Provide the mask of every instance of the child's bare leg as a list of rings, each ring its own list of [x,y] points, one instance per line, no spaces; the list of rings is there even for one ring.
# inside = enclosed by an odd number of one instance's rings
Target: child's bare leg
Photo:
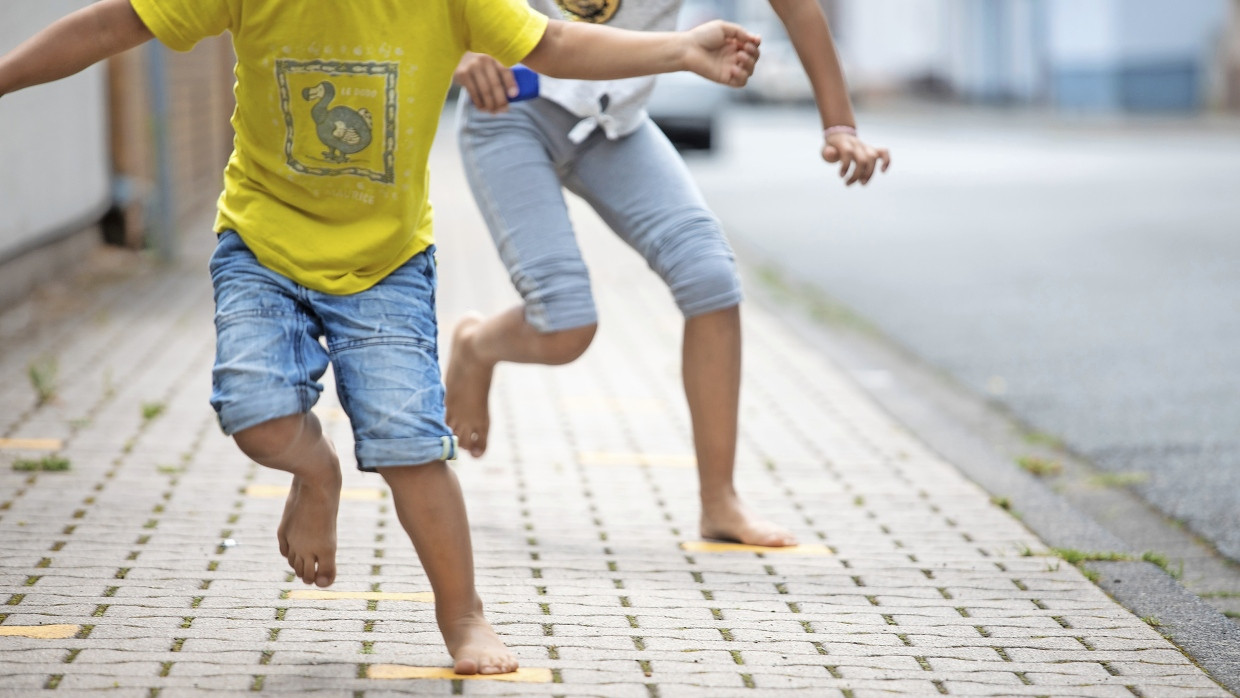
[[[309,413],[274,419],[234,434],[235,441],[245,454],[259,464],[292,473],[293,480],[277,535],[281,554],[285,556],[296,575],[306,583],[327,588],[335,579],[336,525],[341,485],[339,462],[332,444],[326,437],[317,418]]]
[[[435,597],[437,620],[447,648],[454,660],[454,670],[460,674],[490,674],[513,672],[519,667],[516,658],[505,646],[484,617],[481,601],[475,590],[472,549],[464,501],[456,476],[442,460],[422,465],[380,468],[381,473],[391,488],[399,520],[412,541],[430,581]]]
[[[756,545],[783,546],[796,544],[795,537],[787,530],[750,512],[739,499],[734,487],[733,477],[737,437],[741,366],[741,331],[739,305],[693,317],[686,321],[683,348],[683,380],[690,411],[699,473],[702,509],[701,536]]]
[[[495,365],[501,361],[555,365],[571,362],[581,355],[593,339],[597,326],[593,324],[558,332],[542,333],[526,322],[523,306],[517,306],[486,318],[474,312],[460,321],[454,331],[450,360],[445,376],[446,398],[446,422],[460,440],[461,445],[476,458],[486,451],[489,428],[488,396]]]

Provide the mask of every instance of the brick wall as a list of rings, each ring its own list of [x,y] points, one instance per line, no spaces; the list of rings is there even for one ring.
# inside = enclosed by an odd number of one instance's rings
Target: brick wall
[[[199,216],[213,205],[222,187],[222,171],[232,147],[232,129],[228,121],[233,109],[233,55],[227,35],[202,41],[193,51],[184,54],[164,50],[169,121],[168,140],[175,220],[179,227],[200,222]],[[156,174],[152,117],[152,98],[148,75],[151,46],[143,46],[111,59],[109,66],[111,135],[113,157],[118,183],[118,204],[106,223],[109,241],[137,248],[144,243],[150,207],[154,202]]]

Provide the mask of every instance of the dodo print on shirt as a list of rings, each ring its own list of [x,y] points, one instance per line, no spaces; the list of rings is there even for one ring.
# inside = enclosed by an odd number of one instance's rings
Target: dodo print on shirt
[[[276,65],[276,76],[279,84],[280,102],[286,125],[285,153],[288,165],[298,173],[323,176],[353,175],[384,183],[394,183],[395,164],[397,63],[390,62],[354,62],[280,59]]]

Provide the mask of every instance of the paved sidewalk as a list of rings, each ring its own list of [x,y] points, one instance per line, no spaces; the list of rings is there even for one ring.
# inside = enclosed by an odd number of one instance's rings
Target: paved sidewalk
[[[522,660],[521,681],[452,679],[417,560],[376,477],[347,468],[340,520],[340,577],[327,595],[294,582],[274,544],[287,476],[252,465],[218,432],[207,399],[213,346],[206,229],[191,237],[182,267],[96,283],[58,303],[27,304],[0,317],[0,489],[0,695],[105,690],[116,696],[299,692],[371,698],[395,693],[660,697],[786,695],[1228,696],[1150,625],[1113,602],[1071,565],[1059,560],[1015,518],[873,405],[844,375],[753,303],[746,307],[746,366],[738,477],[752,505],[795,530],[806,545],[788,552],[762,552],[699,541],[689,422],[679,383],[680,319],[659,281],[582,207],[574,203],[603,318],[598,340],[582,360],[562,368],[504,366],[494,383],[492,449],[484,459],[458,462],[473,525],[479,583],[491,619]],[[444,329],[468,308],[495,310],[515,300],[470,201],[446,131],[433,154],[442,282],[439,299]],[[330,385],[317,409],[344,454],[352,451],[349,432]],[[18,472],[12,466],[51,456],[69,460],[66,471]],[[30,366],[54,388],[55,398],[39,406]]]

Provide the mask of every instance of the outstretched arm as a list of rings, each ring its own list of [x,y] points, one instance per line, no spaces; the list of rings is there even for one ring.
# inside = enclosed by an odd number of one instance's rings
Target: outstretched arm
[[[745,84],[758,57],[759,38],[734,25],[722,22],[712,22],[686,32],[633,32],[593,25],[551,21],[541,41],[522,62],[536,71],[553,77],[584,79],[611,79],[689,69],[717,82],[739,87]],[[454,73],[454,80],[467,90],[475,107],[490,113],[506,112],[508,97],[515,96],[517,88],[512,72],[497,60],[485,54],[466,53]]]
[[[553,77],[580,79],[614,79],[685,70],[689,70],[714,81],[735,87],[743,86],[752,73],[760,39],[737,25],[716,20],[684,32],[644,32],[623,30],[597,25],[559,21],[550,21],[542,39],[522,62],[536,71]]]
[[[828,163],[840,162],[840,177],[847,177],[847,185],[859,182],[865,185],[877,170],[886,171],[890,163],[890,155],[886,149],[869,146],[855,135],[856,122],[843,73],[825,15],[816,0],[770,0],[770,4],[784,25],[801,62],[810,80],[825,134],[822,156]],[[850,127],[854,133],[841,129],[825,132],[832,127]]]
[[[0,59],[0,95],[73,75],[99,61],[145,42],[153,37],[131,6],[129,0],[100,0],[53,23]]]

